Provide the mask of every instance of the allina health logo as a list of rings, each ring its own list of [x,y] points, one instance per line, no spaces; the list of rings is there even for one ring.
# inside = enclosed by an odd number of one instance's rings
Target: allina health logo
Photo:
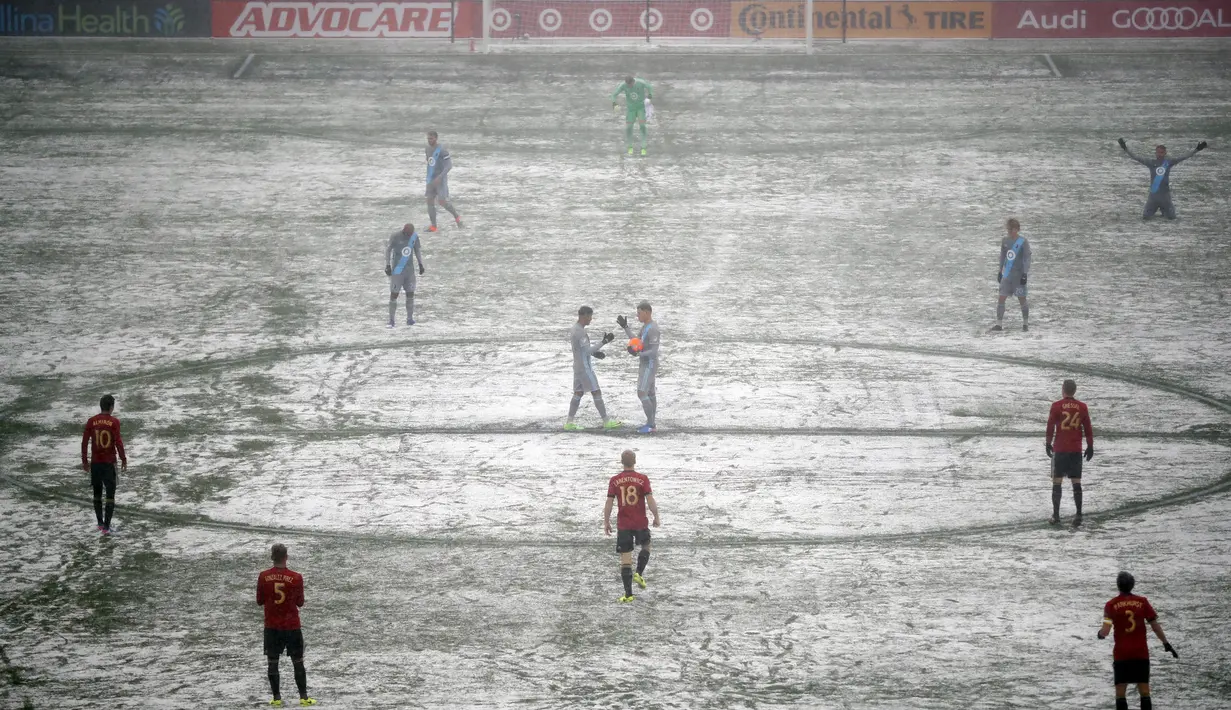
[[[169,4],[164,7],[158,9],[154,12],[153,25],[154,30],[164,36],[178,36],[184,30],[185,16],[183,9],[173,4]]]

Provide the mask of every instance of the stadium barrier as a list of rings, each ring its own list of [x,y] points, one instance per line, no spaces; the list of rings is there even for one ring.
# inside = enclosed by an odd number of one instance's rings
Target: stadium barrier
[[[607,40],[646,41],[682,40],[742,44],[764,40],[801,43],[810,53],[815,42],[875,39],[974,39],[1231,37],[1231,0],[927,0],[923,2],[872,0],[439,0],[0,0],[0,35],[114,37],[403,38],[466,40],[476,49],[489,49],[504,43],[561,40],[590,44]]]
[[[110,37],[211,37],[210,4],[204,0],[181,2],[162,0],[77,0],[72,2],[49,0],[9,0],[0,3],[0,36]]]

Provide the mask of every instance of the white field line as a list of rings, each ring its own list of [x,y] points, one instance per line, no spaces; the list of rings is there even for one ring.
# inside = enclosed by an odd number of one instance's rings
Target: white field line
[[[237,71],[233,75],[232,79],[239,79],[250,65],[255,57],[255,53],[249,53],[244,61]]]
[[[1050,56],[1050,54],[1042,54],[1054,75],[1058,78],[1063,78],[1063,77]]]

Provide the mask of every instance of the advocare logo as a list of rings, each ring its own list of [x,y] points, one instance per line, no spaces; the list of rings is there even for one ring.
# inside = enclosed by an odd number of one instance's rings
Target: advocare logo
[[[158,8],[153,14],[153,28],[164,36],[176,36],[183,32],[185,23],[185,14],[183,9],[173,4],[169,4],[164,7]]]

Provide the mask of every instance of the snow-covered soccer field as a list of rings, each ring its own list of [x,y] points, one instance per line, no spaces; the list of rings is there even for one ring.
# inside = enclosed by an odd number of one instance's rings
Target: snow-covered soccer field
[[[1094,637],[1118,569],[1133,571],[1181,656],[1173,661],[1152,638],[1155,708],[1219,710],[1231,704],[1231,375],[1231,226],[1231,52],[1225,43],[826,45],[817,56],[630,53],[468,55],[418,52],[399,44],[11,43],[0,44],[0,397],[0,708],[250,708],[269,699],[253,587],[273,541],[285,542],[307,585],[306,660],[312,694],[327,708],[1112,708],[1111,645]],[[664,333],[657,436],[602,432],[588,399],[580,435],[561,432],[572,378],[565,332],[582,303],[596,308],[594,338],[648,298]],[[415,327],[386,330],[385,238],[405,221],[424,227],[422,134],[434,127],[455,156],[450,188],[467,226],[424,235]],[[635,448],[663,512],[643,593],[623,606],[613,540],[600,530],[606,483],[623,448]],[[1085,472],[1085,525],[1052,527],[1043,425],[1066,376],[1091,408],[1098,450]],[[80,428],[106,392],[117,397],[131,464],[120,485],[117,536],[98,538],[79,458]],[[1010,298],[1005,333],[991,334],[999,240],[1007,217],[1018,216],[1034,250],[1029,333]],[[1179,221],[1140,221],[1149,174],[1117,149],[1122,135],[1136,152],[1212,145],[1172,174]],[[622,122],[605,97],[629,70],[653,82],[658,113],[646,159],[622,157]],[[640,424],[633,360],[616,347],[597,367],[609,409],[629,425]],[[284,663],[283,696],[296,695]]]

